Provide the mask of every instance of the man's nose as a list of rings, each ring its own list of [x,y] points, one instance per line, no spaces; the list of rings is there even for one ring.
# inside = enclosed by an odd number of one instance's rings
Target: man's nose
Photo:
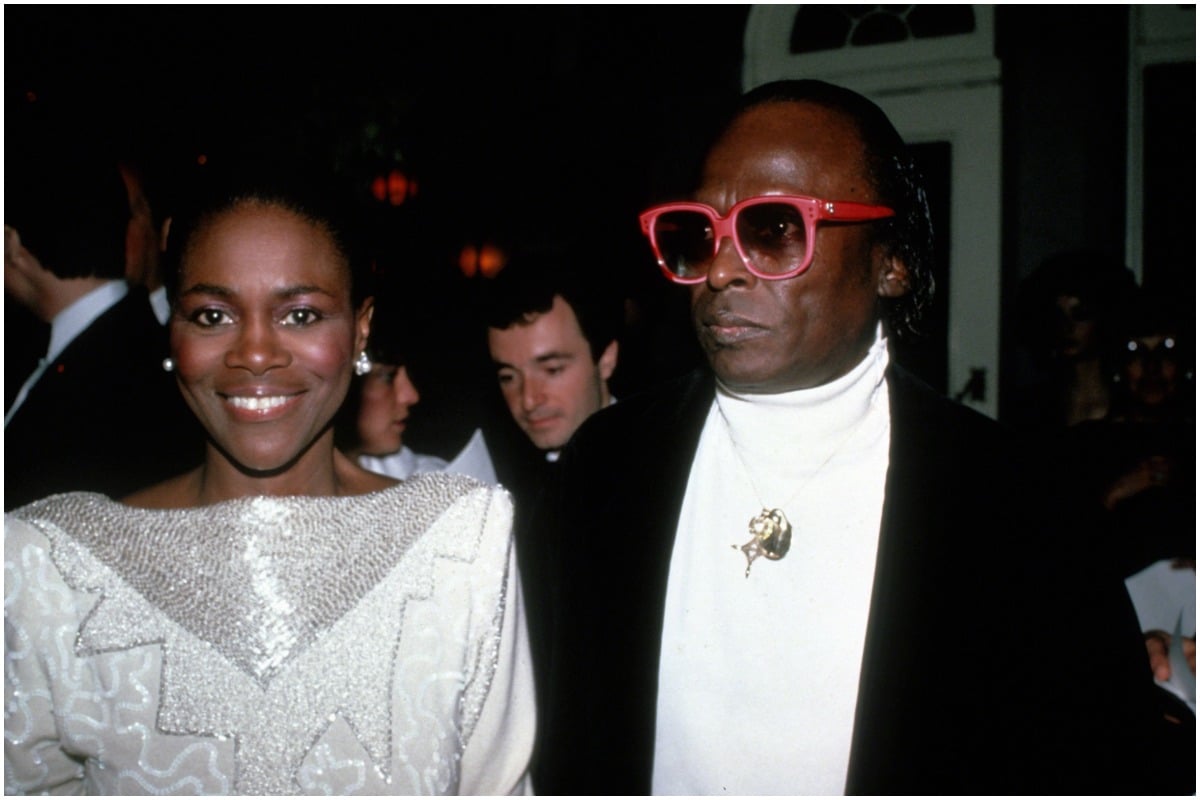
[[[541,381],[535,378],[528,378],[523,382],[521,395],[522,403],[522,407],[524,411],[531,411],[542,403],[544,398],[543,386]]]
[[[744,285],[753,281],[754,275],[747,268],[731,236],[721,238],[717,251],[708,267],[707,282],[710,288],[718,291],[732,285]]]

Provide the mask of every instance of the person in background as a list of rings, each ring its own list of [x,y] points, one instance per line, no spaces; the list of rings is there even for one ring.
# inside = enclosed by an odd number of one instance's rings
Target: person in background
[[[18,388],[6,409],[4,499],[6,511],[57,491],[90,490],[119,495],[145,485],[150,479],[192,468],[201,458],[202,433],[160,365],[167,354],[167,334],[154,318],[145,291],[124,281],[128,242],[133,238],[136,222],[116,159],[107,153],[47,136],[20,146],[21,157],[10,160],[5,178],[5,292],[38,323],[25,334],[13,331],[5,346],[11,357],[27,351],[34,360],[14,374],[19,364],[6,365],[6,377]]]
[[[605,285],[600,268],[584,257],[569,257],[569,251],[553,247],[545,251],[518,253],[482,291],[479,312],[492,365],[507,413],[501,421],[488,425],[489,445],[500,482],[512,493],[516,507],[514,524],[520,568],[529,605],[528,615],[531,643],[535,652],[546,653],[550,645],[547,628],[550,600],[544,593],[549,585],[547,558],[555,546],[545,540],[546,529],[529,524],[541,491],[553,475],[560,450],[589,416],[615,402],[608,384],[617,368],[623,308],[618,294]],[[538,675],[539,708],[543,707],[544,676]]]
[[[1172,669],[1169,652],[1182,613],[1182,646],[1193,675],[1195,643],[1196,445],[1194,378],[1194,314],[1177,300],[1140,287],[1114,318],[1114,332],[1105,360],[1112,387],[1111,412],[1102,420],[1081,424],[1072,430],[1067,451],[1069,460],[1063,473],[1077,476],[1087,496],[1102,509],[1112,524],[1114,562],[1129,586],[1150,651],[1152,669],[1161,684],[1169,681]],[[1180,751],[1194,756],[1194,709],[1189,713],[1173,713],[1192,732]],[[1185,600],[1182,609],[1169,600],[1180,595]]]
[[[162,277],[161,255],[165,249],[170,222],[168,189],[171,178],[165,175],[165,168],[149,156],[123,155],[119,165],[131,208],[131,218],[126,243],[126,262],[125,277],[130,285],[144,287],[155,315],[161,324],[167,325],[170,310]]]
[[[1137,288],[1132,272],[1116,259],[1094,250],[1073,250],[1057,253],[1045,259],[1034,272],[1022,282],[1018,298],[1018,329],[1037,373],[1036,380],[1023,388],[1012,416],[1013,427],[1036,436],[1045,436],[1056,443],[1064,429],[1082,422],[1103,419],[1110,412],[1112,387],[1105,357],[1112,342],[1116,316]]]
[[[540,255],[515,258],[488,287],[484,310],[488,347],[501,393],[515,423],[551,462],[582,422],[595,412],[613,402],[608,383],[617,367],[622,309],[619,300],[599,286],[584,286],[577,272],[579,265],[563,255]]]
[[[29,504],[5,518],[5,794],[504,794],[525,792],[536,717],[508,495],[465,476],[435,472],[398,482],[361,468],[334,447],[332,423],[368,341],[372,308],[354,231],[334,186],[305,180],[293,162],[284,174],[221,171],[174,221],[166,259],[172,375],[207,435],[202,465],[116,500],[95,493],[68,493]]]
[[[336,424],[341,448],[367,470],[402,480],[416,473],[446,471],[469,475],[489,484],[497,483],[498,479],[481,429],[477,428],[461,451],[451,461],[430,453],[417,453],[404,444],[404,433],[409,426],[413,406],[417,405],[421,396],[409,373],[405,344],[407,333],[394,319],[396,314],[387,297],[377,297],[372,324],[372,335],[366,348],[367,360],[355,366],[358,372]]]
[[[889,339],[915,334],[931,295],[932,232],[921,179],[900,136],[878,106],[852,90],[803,79],[762,85],[744,96],[707,152],[695,189],[685,201],[655,205],[640,218],[662,273],[690,296],[693,327],[708,362],[701,370],[628,398],[591,416],[568,442],[533,525],[551,548],[549,653],[533,788],[543,794],[1057,794],[1190,792],[1178,764],[1162,761],[1146,651],[1124,586],[1084,538],[1086,511],[1053,489],[1054,479],[997,423],[934,392],[889,359]]]

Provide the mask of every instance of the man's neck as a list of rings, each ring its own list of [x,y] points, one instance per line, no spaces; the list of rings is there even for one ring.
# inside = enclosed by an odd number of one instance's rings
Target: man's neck
[[[83,297],[111,280],[107,278],[91,276],[89,277],[64,279],[56,278],[43,289],[42,300],[34,310],[39,317],[48,323],[52,322],[57,315]]]

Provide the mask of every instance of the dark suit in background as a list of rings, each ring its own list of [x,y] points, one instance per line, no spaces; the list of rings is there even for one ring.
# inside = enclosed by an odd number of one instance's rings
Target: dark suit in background
[[[6,511],[55,492],[90,489],[116,498],[197,465],[203,456],[202,432],[185,405],[172,375],[163,371],[162,362],[167,354],[167,332],[153,315],[144,289],[132,288],[127,295],[99,316],[58,355],[31,389],[4,432],[4,498]]]

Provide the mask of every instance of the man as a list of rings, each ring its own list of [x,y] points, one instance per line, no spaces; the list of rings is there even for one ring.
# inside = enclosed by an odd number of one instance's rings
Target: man
[[[148,293],[149,301],[156,317],[165,326],[171,314],[163,282],[161,261],[169,225],[169,216],[163,211],[166,205],[164,181],[151,169],[144,167],[151,160],[129,157],[122,160],[119,166],[122,179],[126,188],[131,214],[126,241],[126,259],[125,278],[130,285],[144,287]]]
[[[5,293],[44,325],[48,338],[34,350],[40,361],[17,380],[21,387],[5,411],[5,510],[62,490],[94,490],[117,498],[194,464],[202,454],[200,430],[162,364],[167,354],[167,333],[154,317],[145,291],[129,287],[123,278],[131,213],[127,192],[116,163],[71,145],[55,148],[47,142],[25,146],[6,174]]]
[[[534,258],[515,262],[503,270],[492,288],[486,317],[488,347],[502,394],[513,419],[534,445],[552,461],[585,418],[612,402],[608,383],[617,365],[620,306],[595,288],[587,291],[570,275],[571,261]]]
[[[978,794],[1152,792],[1139,782],[1151,716],[1147,655],[1119,579],[1091,571],[1090,547],[1072,537],[1063,497],[1048,497],[1035,466],[1020,464],[995,423],[939,396],[889,361],[887,338],[912,332],[931,294],[931,235],[923,193],[899,136],[879,108],[853,92],[812,80],[762,86],[748,95],[708,152],[693,203],[655,207],[641,217],[662,270],[689,290],[694,327],[710,368],[618,403],[587,420],[564,451],[557,485],[536,520],[558,571],[549,604],[553,621],[534,787],[539,794]]]
[[[522,585],[529,600],[527,619],[532,650],[542,655],[537,666],[545,663],[549,606],[543,599],[550,582],[547,559],[555,548],[542,537],[547,530],[529,525],[538,496],[554,472],[560,451],[587,417],[615,402],[608,385],[617,365],[622,313],[620,299],[601,285],[583,286],[581,275],[600,276],[584,255],[571,257],[554,249],[545,252],[523,253],[512,260],[486,288],[481,315],[486,330],[488,350],[510,420],[484,426],[498,479],[514,496],[514,527]],[[541,692],[548,684],[538,681],[539,704],[546,702]]]

